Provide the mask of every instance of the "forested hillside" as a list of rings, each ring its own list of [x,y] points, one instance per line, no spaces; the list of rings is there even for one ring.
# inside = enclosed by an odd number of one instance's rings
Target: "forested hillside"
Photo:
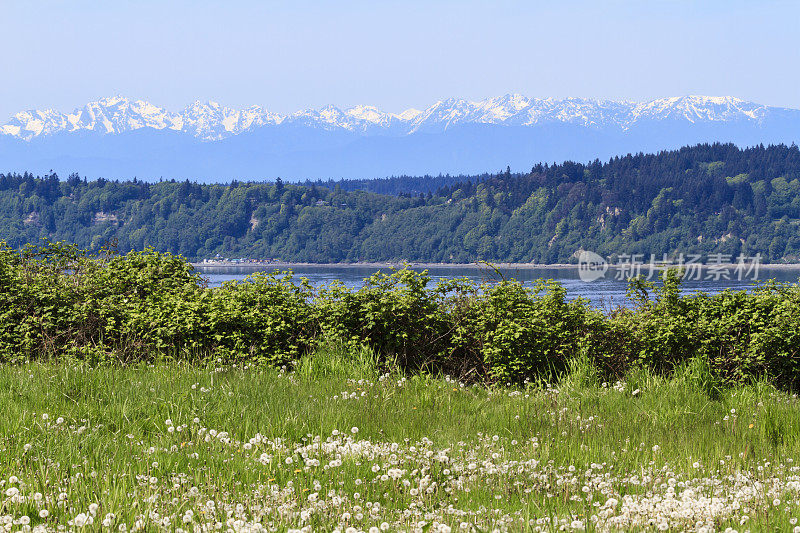
[[[479,259],[502,262],[570,262],[580,247],[606,255],[630,253],[655,254],[695,253],[756,254],[772,262],[800,260],[800,149],[783,145],[740,149],[731,144],[706,144],[648,155],[642,154],[617,157],[605,163],[537,165],[529,173],[476,176],[433,190],[418,178],[396,178],[379,189],[403,195],[382,195],[331,182],[301,185],[277,183],[232,183],[228,185],[201,185],[193,182],[87,181],[74,174],[63,182],[54,174],[41,177],[13,174],[0,175],[0,238],[16,248],[46,239],[68,241],[94,249],[115,241],[120,251],[149,247],[198,259],[215,255],[320,262],[401,260],[443,262],[471,262]],[[402,191],[424,191],[410,196]]]
[[[445,187],[468,181],[475,183],[483,181],[494,175],[487,173],[473,176],[458,175],[418,176],[396,176],[384,178],[365,179],[317,180],[307,180],[301,184],[307,186],[325,187],[333,190],[337,187],[344,191],[355,191],[360,190],[379,194],[398,195],[408,195],[431,194]]]

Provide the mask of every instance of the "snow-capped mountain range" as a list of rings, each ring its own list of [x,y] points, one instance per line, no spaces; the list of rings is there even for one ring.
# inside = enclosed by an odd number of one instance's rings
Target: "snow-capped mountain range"
[[[765,106],[731,97],[687,96],[635,102],[570,98],[564,99],[532,98],[513,94],[474,102],[462,99],[450,99],[437,102],[424,110],[409,109],[398,114],[363,105],[343,110],[333,106],[281,115],[256,106],[239,110],[212,103],[194,103],[177,113],[144,101],[115,97],[102,99],[68,113],[51,110],[21,111],[0,127],[0,170],[47,172],[52,169],[63,175],[75,172],[92,177],[157,179],[161,177],[207,181],[282,179],[367,178],[401,174],[480,173],[505,169],[524,170],[539,162],[604,159],[633,152],[650,152],[703,142],[731,142],[741,145],[800,142],[800,110]]]
[[[269,125],[292,124],[328,130],[341,130],[364,134],[386,133],[397,135],[409,135],[416,132],[439,133],[457,125],[470,124],[486,124],[516,126],[534,126],[553,123],[561,123],[594,128],[613,127],[627,130],[644,121],[672,119],[693,123],[698,122],[763,121],[772,108],[732,97],[686,96],[659,99],[644,103],[576,98],[559,99],[545,98],[529,98],[516,93],[475,102],[453,98],[437,102],[423,111],[411,109],[396,114],[382,111],[372,106],[360,105],[344,110],[331,106],[316,110],[309,109],[286,115],[272,113],[258,106],[237,110],[212,102],[195,102],[179,112],[172,112],[143,100],[133,100],[119,96],[100,99],[68,113],[51,110],[30,110],[17,113],[0,128],[2,134],[27,141],[37,138],[60,133],[85,132],[116,134],[147,128],[185,133],[203,141],[216,141]]]

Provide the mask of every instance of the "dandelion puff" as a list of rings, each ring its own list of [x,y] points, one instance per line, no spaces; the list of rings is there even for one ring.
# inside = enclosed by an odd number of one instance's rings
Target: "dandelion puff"
[[[572,529],[579,530],[584,530],[585,528],[584,523],[580,520],[573,520],[570,525]]]

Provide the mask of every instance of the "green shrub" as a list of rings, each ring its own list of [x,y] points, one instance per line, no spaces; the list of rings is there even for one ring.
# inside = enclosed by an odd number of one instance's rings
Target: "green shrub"
[[[438,291],[427,289],[430,279],[426,271],[418,272],[405,268],[400,270],[394,269],[389,273],[378,272],[364,280],[364,285],[359,290],[351,290],[338,283],[334,283],[322,289],[316,302],[316,311],[322,333],[331,338],[337,339],[349,346],[368,345],[384,359],[392,358],[403,368],[413,370],[436,368],[447,349],[447,337],[448,315]]]
[[[96,363],[150,360],[162,357],[195,361],[211,358],[223,362],[244,361],[275,366],[289,365],[302,359],[305,376],[321,376],[344,369],[395,365],[407,372],[442,372],[464,380],[509,383],[559,379],[560,375],[577,384],[640,375],[657,376],[679,373],[689,385],[715,397],[727,384],[765,379],[791,390],[800,386],[800,286],[767,282],[752,292],[728,291],[713,295],[680,293],[681,272],[668,270],[660,283],[632,279],[629,292],[636,306],[603,314],[583,300],[567,300],[565,288],[553,281],[538,281],[532,289],[513,279],[479,286],[465,279],[446,280],[431,287],[429,273],[405,269],[371,275],[357,291],[335,282],[315,292],[305,280],[295,281],[290,272],[259,273],[212,290],[182,257],[147,250],[118,256],[106,253],[91,255],[71,245],[56,242],[15,251],[0,241],[0,363],[53,358],[71,358]]]
[[[480,355],[490,376],[498,381],[519,383],[547,376],[553,376],[563,372],[569,358],[578,354],[581,349],[581,342],[586,333],[587,315],[588,311],[584,301],[566,301],[566,291],[561,285],[553,281],[538,281],[534,289],[527,289],[519,281],[503,281],[495,285],[484,285],[468,306],[461,309],[453,334],[453,343],[461,351]]]
[[[269,273],[256,273],[241,281],[225,282],[222,287],[211,291],[205,335],[210,347],[225,355],[223,359],[243,359],[278,366],[297,360],[312,347],[317,330],[313,307],[310,302],[312,295],[306,279],[295,285],[291,272],[275,272]]]
[[[0,243],[0,341],[0,360],[17,361],[52,355],[73,342],[87,326],[75,308],[77,303],[81,301],[81,281],[84,270],[91,267],[84,254],[75,247],[58,243],[37,247],[30,246],[18,253],[6,247],[5,243]]]
[[[798,387],[800,374],[800,293],[798,286],[768,282],[761,285],[753,292],[727,290],[712,296],[703,293],[679,296],[680,274],[674,271],[667,273],[661,287],[638,280],[631,280],[631,290],[638,307],[631,310],[622,310],[610,317],[611,329],[622,332],[619,348],[629,364],[642,365],[661,373],[670,373],[688,362],[700,358],[714,380],[730,383],[749,381],[766,376],[785,386]],[[654,300],[649,298],[650,289],[655,296]]]
[[[84,342],[95,342],[110,346],[123,361],[146,358],[153,353],[177,356],[187,353],[197,353],[205,349],[207,315],[210,293],[203,285],[202,279],[182,257],[146,250],[95,262],[91,275],[82,276],[82,298],[75,304],[82,320],[99,326],[86,329]]]
[[[203,304],[207,290],[202,287],[201,279],[183,258],[150,250],[111,257],[91,257],[73,247],[59,243],[49,243],[41,247],[28,247],[20,255],[0,246],[0,280],[0,361],[92,354],[90,359],[116,359],[124,361],[146,358],[156,351],[169,352],[178,347],[199,347],[202,342]]]

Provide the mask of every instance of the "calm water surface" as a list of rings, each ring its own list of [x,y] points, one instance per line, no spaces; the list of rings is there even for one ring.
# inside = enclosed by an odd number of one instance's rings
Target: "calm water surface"
[[[523,281],[525,285],[532,286],[537,279],[554,279],[566,287],[568,298],[582,297],[588,300],[596,307],[609,310],[621,305],[626,306],[631,305],[626,296],[627,283],[620,273],[611,269],[600,279],[586,283],[579,278],[577,268],[535,268],[515,269],[499,269],[503,276]],[[364,279],[378,270],[388,271],[388,268],[381,269],[373,267],[341,265],[337,266],[295,266],[291,268],[296,277],[307,277],[315,288],[337,279],[352,289],[361,287]],[[700,279],[685,280],[682,286],[685,294],[699,291],[715,293],[728,289],[749,290],[755,285],[751,274],[739,281],[735,272],[730,270],[730,279],[713,279],[704,271]],[[500,277],[492,268],[477,266],[433,267],[427,269],[433,282],[443,279],[465,277],[476,282],[496,282]],[[221,285],[223,281],[244,279],[248,274],[259,271],[274,271],[276,266],[251,267],[216,267],[198,267],[199,271],[209,282],[212,287]],[[762,267],[758,271],[759,281],[774,279],[785,282],[797,282],[800,275],[798,270]],[[657,278],[657,271],[652,277]],[[642,274],[647,275],[646,269]],[[286,270],[286,266],[279,269]]]

